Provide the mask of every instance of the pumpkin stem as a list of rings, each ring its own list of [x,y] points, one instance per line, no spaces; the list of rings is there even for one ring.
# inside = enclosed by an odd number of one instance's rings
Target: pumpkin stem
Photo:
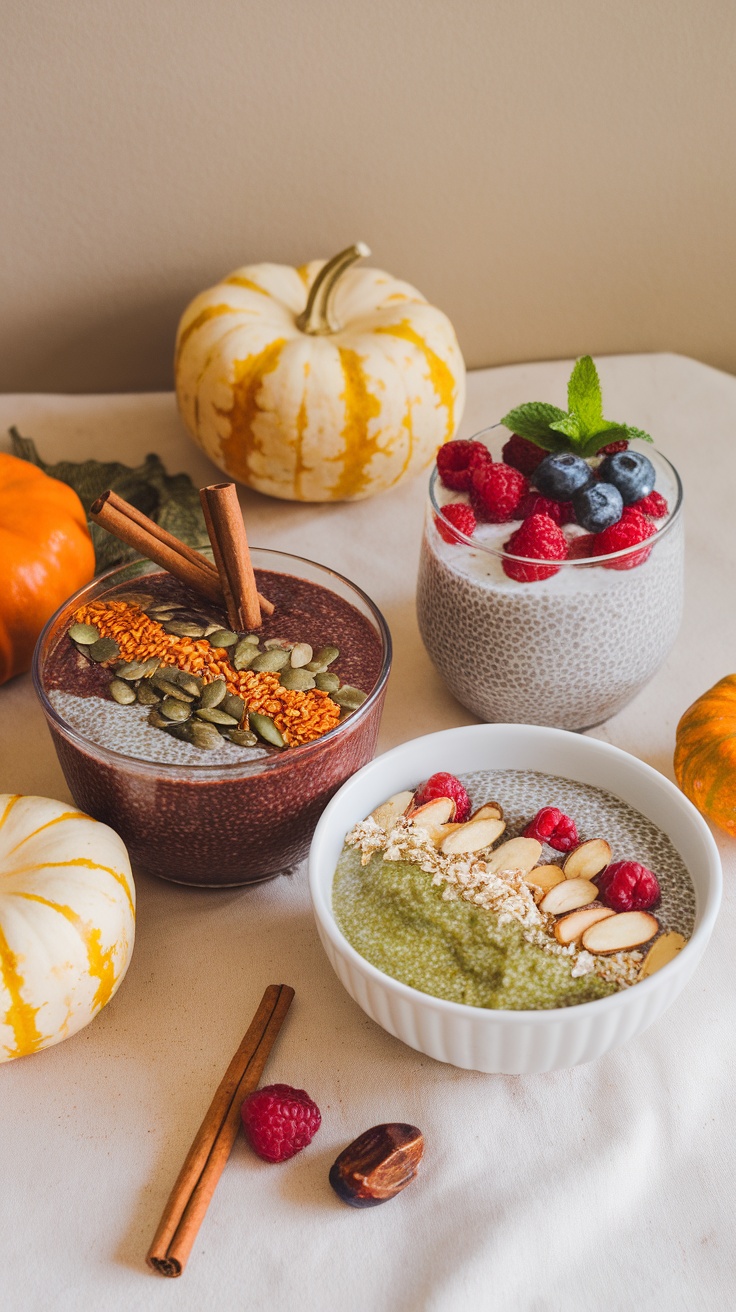
[[[339,331],[340,326],[334,318],[331,307],[332,294],[337,283],[344,273],[354,262],[372,254],[366,243],[359,242],[344,250],[325,263],[316,278],[311,288],[305,309],[296,319],[296,325],[303,332],[313,335],[326,335]]]

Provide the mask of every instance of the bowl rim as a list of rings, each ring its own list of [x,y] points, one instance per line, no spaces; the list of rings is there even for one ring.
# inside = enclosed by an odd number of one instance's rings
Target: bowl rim
[[[607,553],[605,557],[597,556],[576,557],[554,562],[556,570],[596,567],[610,568],[609,562],[619,562],[619,569],[628,558],[648,548],[649,554],[669,533],[682,516],[684,496],[683,484],[678,471],[672,462],[655,446],[637,440],[639,447],[646,448],[667,466],[673,476],[677,492],[676,502],[661,525],[657,527],[651,537],[615,552]],[[495,547],[468,536],[453,524],[452,531],[461,544],[498,559],[510,559],[523,564],[539,565],[539,558],[527,558],[506,550],[501,546]],[[439,471],[436,462],[430,474],[428,489],[429,505],[434,516],[445,518],[436,491],[439,480]],[[498,422],[473,433],[466,441],[481,441],[488,446],[487,435],[498,435],[505,425]],[[513,532],[513,524],[522,521],[509,521],[509,533]],[[644,449],[641,454],[648,454]]]
[[[692,803],[666,776],[623,749],[598,739],[552,727],[499,723],[452,727],[407,740],[375,758],[344,783],[325,808],[315,831],[309,851],[309,887],[313,913],[320,929],[330,939],[333,949],[350,961],[355,968],[376,983],[416,1006],[423,1006],[463,1021],[509,1025],[543,1025],[555,1020],[600,1016],[606,1011],[630,1004],[631,995],[644,1001],[660,988],[663,976],[671,980],[676,969],[682,972],[684,962],[688,967],[683,986],[689,974],[689,962],[695,967],[710,938],[720,906],[722,891],[722,868],[718,848],[708,825]],[[561,1008],[518,1010],[484,1008],[435,997],[391,977],[361,956],[338,927],[332,908],[331,897],[334,869],[327,884],[320,867],[321,848],[331,831],[333,816],[345,795],[358,788],[362,780],[374,773],[379,773],[386,760],[421,744],[429,749],[452,736],[468,735],[489,736],[501,732],[539,736],[549,741],[572,740],[587,744],[593,754],[617,760],[651,781],[682,810],[703,841],[709,859],[707,891],[703,900],[702,915],[692,934],[676,957],[647,979],[602,998]]]
[[[252,553],[308,565],[341,582],[361,599],[374,619],[381,643],[381,667],[376,681],[364,703],[327,733],[312,741],[271,756],[266,755],[247,761],[214,765],[147,761],[92,742],[80,731],[68,723],[50,702],[43,681],[42,669],[47,638],[62,613],[85,594],[116,575],[124,582],[127,571],[153,564],[144,558],[121,563],[98,575],[66,599],[51,616],[40,633],[33,653],[32,674],[34,689],[47,719],[53,723],[55,729],[81,749],[120,769],[133,769],[137,773],[173,778],[184,776],[203,781],[248,778],[270,771],[287,768],[295,763],[304,764],[326,744],[335,745],[369,715],[384,692],[392,665],[393,649],[390,628],[380,609],[358,585],[329,566],[279,549],[251,546]],[[130,575],[131,584],[153,572],[167,572],[155,566]]]

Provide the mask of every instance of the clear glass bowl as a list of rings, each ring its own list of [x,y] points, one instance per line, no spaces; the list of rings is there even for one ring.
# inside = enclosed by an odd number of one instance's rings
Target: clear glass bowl
[[[309,744],[239,763],[207,765],[204,751],[202,765],[152,763],[97,744],[67,722],[50,701],[45,672],[50,657],[82,604],[102,598],[113,588],[161,571],[147,560],[115,568],[69,598],[49,621],[37,642],[33,668],[34,682],[71,795],[82,810],[116,829],[128,848],[134,868],[177,882],[203,886],[241,885],[269,878],[303,858],[323,807],[344,781],[374,755],[391,661],[391,635],[381,612],[359,588],[328,568],[292,555],[256,548],[251,552],[255,568],[304,579],[348,602],[371,626],[380,641],[380,673],[366,701],[329,733]]]
[[[509,579],[502,570],[503,544],[519,523],[483,527],[470,539],[458,533],[459,542],[446,543],[436,529],[444,492],[435,468],[431,476],[417,587],[417,613],[421,635],[431,659],[454,696],[481,719],[489,722],[524,723],[579,730],[599,725],[627,704],[656,673],[676,639],[682,616],[684,573],[684,542],[681,481],[673,465],[649,445],[632,444],[650,457],[657,471],[657,489],[666,496],[671,510],[651,541],[607,556],[563,561],[552,578],[525,583]],[[508,431],[497,425],[476,435],[498,460]]]

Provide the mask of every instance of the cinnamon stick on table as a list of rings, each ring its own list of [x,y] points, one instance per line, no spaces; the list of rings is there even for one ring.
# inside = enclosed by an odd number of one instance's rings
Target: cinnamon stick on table
[[[219,606],[223,606],[224,598],[217,567],[206,557],[172,535],[109,489],[93,503],[90,510],[90,518],[147,558],[159,565],[188,586],[202,594]],[[275,607],[265,598],[259,596],[259,604],[264,613],[271,615]]]
[[[246,1095],[255,1089],[294,995],[294,990],[287,985],[271,985],[266,990],[252,1022],[228,1068],[192,1144],[168,1201],[146,1259],[151,1268],[168,1277],[178,1277],[184,1269],[198,1231],[230,1153],[240,1125],[240,1107]]]
[[[231,627],[236,630],[260,628],[262,622],[259,598],[244,525],[235,485],[231,483],[208,486],[200,490],[200,497],[215,560],[220,577]]]

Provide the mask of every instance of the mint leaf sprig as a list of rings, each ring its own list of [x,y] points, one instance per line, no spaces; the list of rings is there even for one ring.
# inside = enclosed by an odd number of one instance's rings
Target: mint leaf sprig
[[[542,402],[527,403],[513,409],[501,420],[501,424],[547,451],[555,453],[570,451],[584,458],[592,457],[604,446],[614,441],[633,440],[652,442],[651,436],[638,428],[604,419],[600,381],[594,361],[589,355],[577,360],[568,383],[568,410],[564,411],[553,405]]]

